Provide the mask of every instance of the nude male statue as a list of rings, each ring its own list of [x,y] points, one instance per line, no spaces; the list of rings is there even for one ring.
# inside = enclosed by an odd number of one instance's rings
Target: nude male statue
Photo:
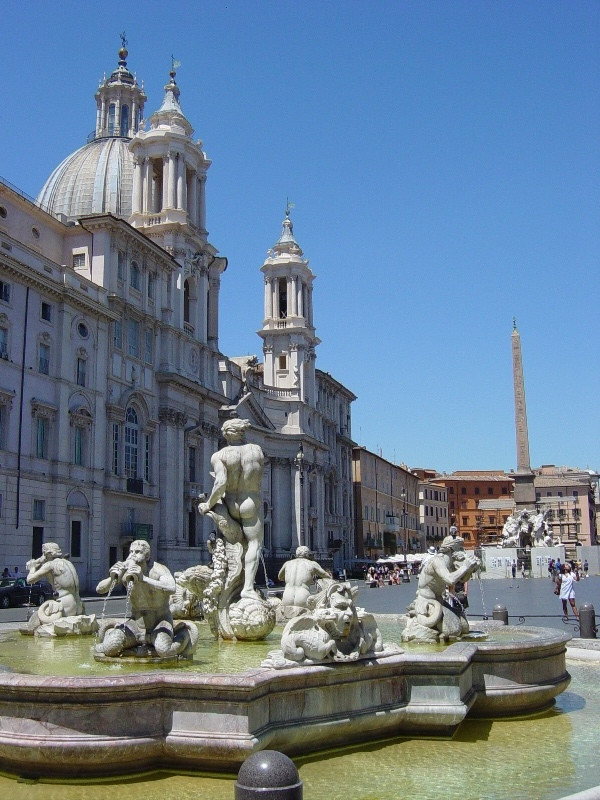
[[[108,656],[119,656],[125,651],[135,647],[143,636],[146,643],[152,645],[157,654],[162,657],[174,656],[184,653],[190,641],[182,630],[183,636],[176,634],[169,605],[169,596],[175,592],[176,586],[175,580],[167,567],[154,561],[149,570],[150,546],[145,540],[136,540],[131,543],[127,559],[123,562],[117,562],[109,569],[109,576],[98,583],[96,589],[99,594],[107,594],[118,580],[125,585],[131,584],[130,595],[131,617],[120,624],[106,631],[103,640],[97,647],[98,651]],[[141,618],[146,632],[139,631],[136,623]]]
[[[51,542],[42,543],[42,557],[27,562],[26,567],[28,571],[26,581],[30,584],[44,578],[52,585],[57,597],[46,601],[37,611],[37,620],[30,620],[30,628],[32,622],[39,624],[54,622],[63,617],[80,615],[84,613],[84,609],[79,592],[79,580],[74,565],[62,553],[58,544]]]
[[[244,561],[244,584],[240,597],[261,599],[254,589],[254,584],[260,553],[264,538],[264,526],[261,495],[261,487],[264,468],[264,455],[259,445],[244,442],[245,431],[251,426],[248,420],[232,419],[226,421],[222,427],[222,433],[228,444],[212,456],[211,463],[213,469],[214,483],[211,493],[207,500],[198,504],[198,512],[205,515],[212,511],[230,518],[240,526],[247,543]]]
[[[299,546],[296,550],[296,558],[285,562],[278,573],[279,580],[285,581],[285,588],[282,599],[282,605],[307,608],[307,601],[310,594],[310,587],[315,577],[330,578],[330,574],[315,561],[310,559],[310,549],[305,546]]]
[[[419,625],[437,632],[441,640],[458,637],[469,630],[468,622],[464,616],[454,610],[444,599],[445,589],[459,581],[466,582],[472,574],[480,569],[481,563],[478,558],[465,552],[463,538],[447,536],[443,541],[439,552],[424,564],[419,574],[417,591],[415,600],[409,607],[410,620],[403,634],[403,640],[407,641],[410,637],[415,636],[413,620]]]

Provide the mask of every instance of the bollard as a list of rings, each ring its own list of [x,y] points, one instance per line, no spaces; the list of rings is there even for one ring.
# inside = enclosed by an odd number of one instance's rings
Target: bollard
[[[283,754],[275,750],[264,750],[253,754],[246,759],[240,768],[235,786],[235,800],[298,800],[303,799],[303,785],[293,761]]]
[[[507,607],[501,604],[496,604],[493,609],[492,619],[497,620],[503,622],[504,625],[508,625],[508,612]]]
[[[587,639],[596,639],[595,609],[592,603],[585,602],[579,608],[580,637]]]

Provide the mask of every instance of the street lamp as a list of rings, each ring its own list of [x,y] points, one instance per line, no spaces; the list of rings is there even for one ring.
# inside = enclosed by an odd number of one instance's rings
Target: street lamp
[[[300,523],[298,537],[299,545],[304,545],[304,468],[305,458],[302,441],[300,442],[299,449],[297,454],[294,460],[294,464],[299,473],[300,485]]]
[[[403,552],[405,556],[407,549],[407,543],[408,537],[407,533],[406,516],[406,498],[407,494],[404,486],[401,491],[402,508],[403,524]]]

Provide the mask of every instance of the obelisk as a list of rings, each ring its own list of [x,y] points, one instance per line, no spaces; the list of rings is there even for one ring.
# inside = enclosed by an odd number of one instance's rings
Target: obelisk
[[[517,511],[527,508],[533,510],[536,501],[534,482],[534,476],[531,470],[526,408],[522,357],[520,336],[516,326],[516,320],[513,318],[512,344],[515,417],[516,442],[517,456],[517,467],[514,476],[514,498]]]

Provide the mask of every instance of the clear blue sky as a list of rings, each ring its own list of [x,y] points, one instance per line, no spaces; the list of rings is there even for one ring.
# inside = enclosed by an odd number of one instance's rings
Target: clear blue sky
[[[599,467],[598,287],[600,155],[600,3],[582,1],[322,2],[240,2],[74,2],[60,2],[5,2],[2,7],[1,46],[0,175],[35,196],[54,167],[83,143],[95,124],[94,92],[101,77],[115,68],[121,30],[128,36],[129,66],[145,82],[148,115],[159,106],[173,56],[182,63],[177,75],[183,109],[213,164],[209,172],[207,224],[211,241],[230,261],[222,283],[220,345],[226,355],[262,354],[256,332],[262,324],[263,288],[260,266],[279,234],[287,197],[292,201],[296,237],[316,274],[314,308],[319,345],[316,364],[354,391],[353,438],[392,461],[447,470],[516,467],[510,336],[515,315],[522,340],[532,463]]]

